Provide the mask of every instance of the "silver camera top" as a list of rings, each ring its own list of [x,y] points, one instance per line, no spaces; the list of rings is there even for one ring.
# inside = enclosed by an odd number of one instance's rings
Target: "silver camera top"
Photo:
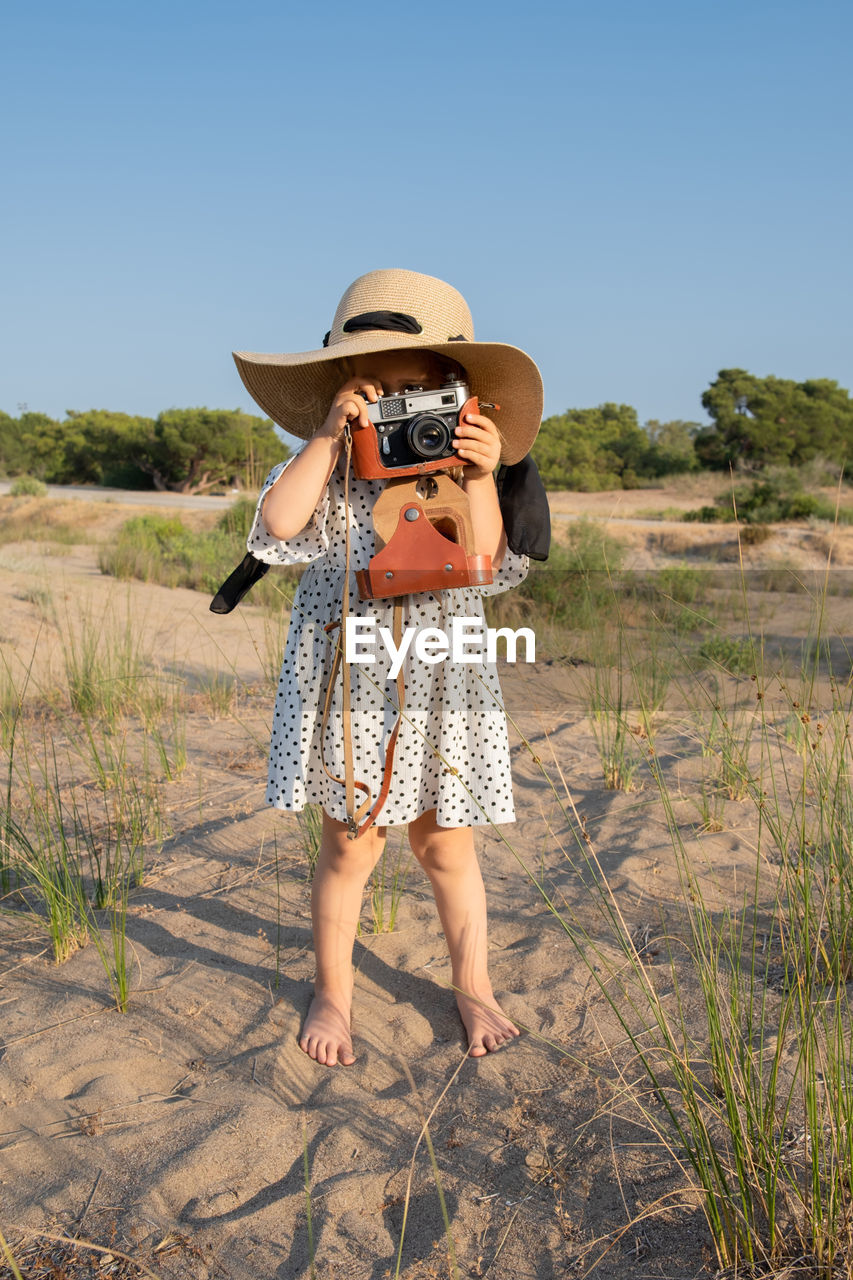
[[[454,379],[436,390],[427,390],[417,387],[407,387],[398,395],[381,396],[375,403],[367,402],[367,411],[369,419],[379,430],[421,413],[456,416],[471,395],[466,383]]]

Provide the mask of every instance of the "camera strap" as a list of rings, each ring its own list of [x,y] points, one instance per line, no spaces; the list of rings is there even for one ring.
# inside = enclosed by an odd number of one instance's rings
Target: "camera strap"
[[[398,714],[389,739],[380,791],[371,811],[371,793],[368,784],[354,777],[351,704],[352,693],[350,667],[344,660],[344,644],[349,606],[350,559],[349,484],[352,447],[351,431],[348,424],[344,431],[346,456],[344,490],[346,499],[345,522],[345,575],[340,618],[326,625],[324,629],[329,636],[337,628],[336,643],[326,690],[321,727],[321,760],[326,773],[334,782],[344,785],[349,840],[355,839],[375,822],[389,794],[394,752],[404,709],[405,685],[402,665],[396,679]],[[329,769],[325,759],[325,734],[330,712],[338,668],[342,669],[342,722],[344,765],[344,779],[339,778]],[[392,628],[396,649],[401,645],[403,598],[394,602]],[[355,790],[362,792],[366,797],[356,810]]]

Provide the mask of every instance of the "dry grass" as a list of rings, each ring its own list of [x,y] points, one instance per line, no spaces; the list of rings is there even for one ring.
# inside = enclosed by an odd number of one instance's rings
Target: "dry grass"
[[[20,1235],[8,1244],[22,1280],[95,1280],[95,1278],[108,1277],[112,1280],[139,1280],[143,1277],[159,1280],[154,1271],[113,1247],[63,1236],[33,1232]],[[0,1280],[19,1280],[9,1262],[0,1262]]]
[[[706,560],[712,564],[721,563],[731,563],[737,560],[738,552],[736,532],[733,527],[730,535],[721,535],[719,529],[706,529],[692,525],[686,525],[682,528],[649,532],[646,540],[649,548],[670,557],[687,557]]]
[[[813,544],[817,552],[824,558],[831,556],[832,565],[839,568],[853,567],[853,529],[848,528],[830,529],[816,530],[812,536]]]
[[[672,508],[693,509],[710,504],[721,487],[721,477],[719,473],[703,472],[663,478],[650,487],[630,490],[610,490],[593,493],[557,490],[549,492],[549,502],[553,512],[576,512],[593,516],[615,515],[638,518],[641,512],[660,513]]]
[[[0,497],[0,543],[55,541],[59,542],[101,544],[109,542],[131,515],[163,514],[163,508],[152,505],[129,506],[116,501],[24,497],[16,498]],[[221,513],[214,511],[180,510],[181,521],[194,532],[213,528]]]

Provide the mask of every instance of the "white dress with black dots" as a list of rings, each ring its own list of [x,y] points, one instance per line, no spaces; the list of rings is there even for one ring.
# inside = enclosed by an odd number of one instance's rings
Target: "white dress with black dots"
[[[515,821],[506,723],[497,669],[485,661],[454,663],[450,657],[428,665],[416,658],[413,644],[404,660],[405,706],[395,750],[389,795],[376,821],[380,825],[403,825],[434,808],[438,826],[451,827]],[[318,803],[332,819],[346,821],[345,790],[326,775],[320,753],[322,715],[334,643],[323,628],[340,617],[345,568],[345,530],[344,453],[304,530],[284,542],[268,534],[258,514],[264,497],[292,458],[274,467],[264,484],[247,546],[254,557],[274,565],[309,564],[296,591],[274,711],[266,801],[276,808],[299,812],[308,803]],[[389,675],[391,659],[377,632],[373,665],[351,664],[354,775],[368,784],[374,802],[381,786],[387,742],[397,717],[397,684]],[[402,627],[441,627],[449,636],[453,616],[483,618],[481,595],[498,593],[518,584],[527,576],[528,560],[508,550],[492,585],[405,596]],[[359,600],[354,570],[366,568],[375,551],[372,509],[386,481],[357,479],[350,473],[350,615],[376,617],[376,626],[392,627],[393,600]],[[325,737],[325,762],[335,776],[344,778],[341,696],[342,678],[338,672]]]

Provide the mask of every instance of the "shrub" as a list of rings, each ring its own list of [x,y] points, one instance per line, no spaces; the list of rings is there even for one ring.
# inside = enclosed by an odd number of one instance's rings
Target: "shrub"
[[[708,571],[688,566],[666,566],[653,573],[652,581],[657,591],[668,596],[675,602],[685,604],[693,604],[704,598],[708,577]]]
[[[699,508],[685,511],[681,517],[682,521],[687,522],[716,523],[734,519],[733,513],[726,512],[722,507],[710,506],[705,505]]]
[[[732,636],[719,635],[710,638],[702,643],[698,651],[699,658],[710,665],[718,666],[735,675],[752,673],[755,667],[755,656],[753,644],[747,639],[740,639]]]
[[[23,496],[34,497],[46,497],[48,490],[44,482],[34,477],[28,475],[24,475],[17,478],[11,485],[9,493],[11,497],[19,497]]]
[[[802,487],[799,476],[792,469],[781,469],[774,473],[767,473],[746,483],[736,485],[717,496],[713,507],[706,506],[683,514],[684,521],[717,522],[732,522],[737,520],[744,525],[765,525],[787,521],[798,521],[813,518],[831,520],[836,519],[836,505],[822,496],[807,493]],[[853,523],[853,511],[842,507],[838,512],[839,523]]]
[[[135,578],[172,587],[184,587],[214,594],[245,554],[247,525],[255,505],[244,498],[222,515],[215,529],[195,533],[186,527],[178,517],[149,515],[132,518],[123,525],[114,544],[101,550],[98,563],[102,572],[123,579]],[[282,606],[282,596],[289,596],[300,574],[295,569],[271,573],[253,588],[247,603]]]
[[[612,577],[620,568],[623,555],[623,545],[607,533],[603,526],[585,518],[570,523],[566,544],[554,542],[548,561],[542,565],[532,561],[528,576],[515,593],[536,607],[543,618],[552,624],[584,627],[590,625],[590,615],[606,609],[612,604],[614,591]]]
[[[257,503],[243,495],[235,500],[217,521],[217,529],[229,535],[236,537],[245,542],[247,539],[253,523]]]
[[[767,541],[772,535],[772,529],[765,524],[760,524],[756,524],[746,525],[741,531],[741,543],[745,546],[756,546],[761,545]]]

